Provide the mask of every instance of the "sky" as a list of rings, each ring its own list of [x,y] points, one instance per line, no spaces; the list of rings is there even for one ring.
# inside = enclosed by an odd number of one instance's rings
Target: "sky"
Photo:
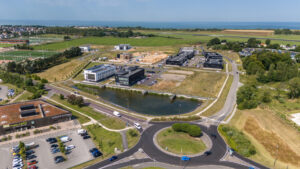
[[[165,21],[174,22],[182,21],[193,22],[204,22],[211,21],[216,22],[220,21],[255,22],[300,22],[300,0],[0,0],[0,20],[66,20],[89,21],[124,21],[167,22]]]

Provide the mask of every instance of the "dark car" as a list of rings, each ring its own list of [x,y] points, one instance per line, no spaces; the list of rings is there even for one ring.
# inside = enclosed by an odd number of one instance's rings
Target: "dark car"
[[[36,158],[36,156],[34,155],[28,155],[30,156],[26,156],[26,160],[30,160]]]
[[[102,153],[96,148],[92,148],[94,149],[90,149],[90,153],[92,154],[94,158],[96,158],[102,155]]]
[[[53,148],[57,148],[59,146],[57,144],[53,144],[49,147]]]
[[[85,132],[86,133],[82,133],[79,135],[84,136],[88,135],[89,134]]]
[[[203,153],[207,156],[211,155],[213,153],[210,151],[206,151]]]
[[[54,159],[55,163],[59,163],[64,161],[65,159],[61,156],[56,156]]]
[[[56,148],[51,150],[52,154],[54,154],[60,152],[60,149]]]
[[[49,138],[47,138],[46,141],[49,142],[54,139],[56,138],[51,137]]]
[[[119,157],[115,156],[111,156],[113,157],[109,158],[109,161],[113,161],[117,159]]]
[[[83,139],[87,139],[91,138],[89,135],[85,135],[84,137],[83,135]]]
[[[215,134],[210,134],[212,138],[216,139],[217,137],[217,135]]]

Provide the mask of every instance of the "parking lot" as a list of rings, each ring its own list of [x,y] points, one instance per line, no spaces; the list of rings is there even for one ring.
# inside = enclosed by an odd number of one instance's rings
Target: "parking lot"
[[[84,139],[77,133],[77,129],[66,131],[62,131],[55,133],[34,138],[24,140],[24,144],[33,142],[39,146],[33,149],[35,151],[34,155],[38,156],[34,159],[39,162],[35,165],[42,169],[51,169],[56,168],[65,169],[90,160],[94,158],[92,156],[88,150],[95,147],[95,146],[91,139]],[[69,136],[72,140],[64,144],[67,146],[69,145],[73,145],[76,147],[70,151],[72,152],[67,155],[67,160],[56,165],[53,158],[62,154],[60,153],[51,154],[50,145],[46,140],[47,138],[52,137],[57,137],[59,136]],[[12,147],[18,145],[17,141],[16,143],[7,144],[0,146],[0,156],[1,156],[0,160],[1,168],[8,169],[12,169],[12,162],[13,158],[11,150]]]
[[[7,99],[8,87],[3,85],[0,85],[0,101],[3,100]]]

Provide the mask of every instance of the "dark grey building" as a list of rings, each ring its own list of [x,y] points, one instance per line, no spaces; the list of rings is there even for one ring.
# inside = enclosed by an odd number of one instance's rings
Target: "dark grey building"
[[[138,82],[139,81],[145,78],[145,71],[144,69],[137,66],[133,66],[133,67],[122,68],[118,71],[116,72],[115,77],[116,84],[122,85],[125,86],[131,86]]]
[[[222,69],[224,68],[223,63],[223,56],[218,53],[214,52],[204,52],[203,54],[205,58],[205,62],[204,62],[203,66],[207,68],[215,68]]]

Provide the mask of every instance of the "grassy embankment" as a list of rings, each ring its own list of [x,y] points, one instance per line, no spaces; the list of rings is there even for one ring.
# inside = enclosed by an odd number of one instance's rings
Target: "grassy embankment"
[[[83,113],[98,121],[102,124],[108,128],[115,129],[121,129],[125,128],[125,122],[117,118],[107,116],[99,112],[98,112],[91,108],[87,106],[79,107],[75,105],[70,105],[72,104],[68,103],[66,99],[62,100],[56,95],[55,95],[51,98],[54,100],[66,106]]]
[[[199,153],[205,150],[206,146],[200,138],[197,138],[189,136],[189,134],[181,132],[176,132],[171,128],[167,128],[160,132],[157,136],[157,141],[159,145],[160,146],[170,152],[181,155],[190,155]]]
[[[129,149],[135,146],[138,142],[140,137],[140,133],[135,129],[131,129],[126,131],[126,136],[128,144],[128,147]]]

